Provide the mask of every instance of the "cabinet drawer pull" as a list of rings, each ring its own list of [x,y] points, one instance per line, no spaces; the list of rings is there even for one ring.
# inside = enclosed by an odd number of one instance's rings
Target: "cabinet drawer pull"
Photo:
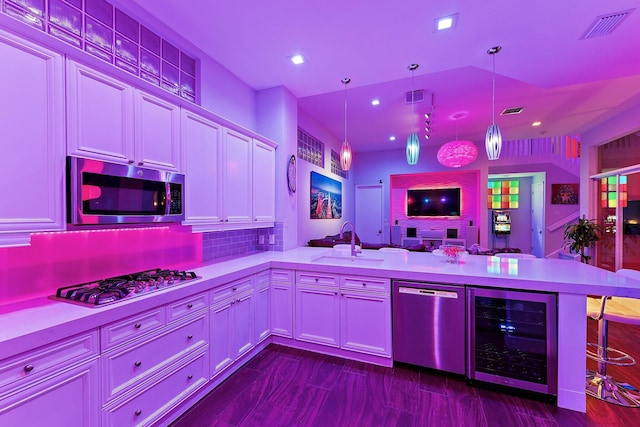
[[[141,361],[137,361],[133,364],[137,367],[140,367],[142,363]]]
[[[233,291],[237,291],[237,287],[233,287],[232,289]]]
[[[362,283],[362,286],[365,287],[366,287],[366,283]]]
[[[137,323],[133,326],[137,329],[141,328],[141,323]]]
[[[138,410],[135,411],[135,415],[138,416],[140,416],[142,412],[139,408]]]
[[[128,164],[133,164],[134,162],[134,160],[130,159],[128,160]]]
[[[188,310],[189,309],[193,308],[193,304],[191,303],[190,302],[187,306]]]
[[[314,279],[316,283],[317,282],[320,280],[317,278]]]
[[[24,366],[23,370],[26,372],[30,372],[34,369],[34,365],[30,364],[28,364]]]
[[[189,334],[187,338],[189,339],[193,339],[193,335],[191,334]]]
[[[189,380],[193,378],[193,375],[191,374],[189,374],[187,378],[189,379]]]
[[[139,161],[138,164],[140,166],[144,165],[144,162],[143,161]]]

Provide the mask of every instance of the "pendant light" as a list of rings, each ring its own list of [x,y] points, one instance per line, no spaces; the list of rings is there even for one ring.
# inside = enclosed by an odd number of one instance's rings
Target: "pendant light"
[[[456,140],[448,142],[441,146],[437,153],[437,160],[444,166],[455,168],[465,166],[473,162],[477,157],[478,152],[477,148],[473,142],[465,140],[458,140],[458,127],[456,122]]]
[[[341,147],[340,154],[340,160],[341,166],[344,171],[348,171],[350,169],[352,161],[352,151],[351,146],[347,139],[347,98],[346,94],[347,84],[349,84],[351,80],[350,78],[345,78],[341,80],[344,86],[344,140]]]
[[[418,64],[411,64],[408,68],[411,72],[411,133],[407,136],[406,151],[406,156],[408,165],[413,165],[417,164],[420,150],[420,145],[418,136],[415,131],[414,122],[414,90],[413,88],[414,72],[419,66]]]
[[[492,124],[488,127],[485,140],[485,144],[488,160],[495,160],[499,159],[502,145],[502,136],[499,128],[495,123],[495,55],[502,50],[501,46],[496,46],[489,49],[487,53],[493,57],[492,96]]]

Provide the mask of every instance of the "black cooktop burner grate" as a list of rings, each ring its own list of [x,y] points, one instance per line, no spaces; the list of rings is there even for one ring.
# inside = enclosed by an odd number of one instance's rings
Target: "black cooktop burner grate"
[[[118,276],[97,281],[84,283],[60,288],[56,291],[56,297],[68,301],[93,306],[104,305],[142,294],[165,288],[174,284],[198,278],[194,272],[156,268],[135,273]]]

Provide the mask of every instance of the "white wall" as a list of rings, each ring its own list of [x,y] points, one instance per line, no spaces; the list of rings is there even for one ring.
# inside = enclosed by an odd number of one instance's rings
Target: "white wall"
[[[519,207],[516,209],[510,209],[511,225],[511,233],[508,237],[508,247],[521,249],[522,253],[531,253],[531,193],[532,177],[520,177],[518,178],[504,178],[490,179],[490,181],[515,180],[519,181]],[[507,239],[505,235],[494,236],[492,232],[492,210],[488,210],[490,220],[486,225],[485,233],[490,237],[491,243],[491,247],[500,248],[507,247]],[[482,207],[487,210],[487,204],[481,201]]]
[[[341,141],[323,127],[304,111],[298,110],[298,126],[325,144],[325,162],[324,169],[298,158],[298,189],[297,193],[298,215],[298,245],[306,246],[309,240],[320,238],[330,235],[338,234],[344,221],[354,221],[354,198],[355,190],[353,182],[353,165],[346,181],[341,177],[331,173],[331,149],[340,152]],[[311,170],[320,173],[342,183],[342,202],[343,206],[342,219],[310,219],[310,178]],[[358,161],[356,156],[354,163]]]
[[[271,139],[279,144],[276,153],[276,223],[282,223],[283,231],[283,251],[294,248],[299,245],[297,239],[298,227],[298,196],[299,192],[291,193],[288,188],[286,172],[288,159],[297,152],[297,100],[285,87],[277,87],[257,92],[256,101],[257,132]]]

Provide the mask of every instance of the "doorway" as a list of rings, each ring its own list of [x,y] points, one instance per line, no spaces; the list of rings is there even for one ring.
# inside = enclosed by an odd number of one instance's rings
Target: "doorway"
[[[382,243],[383,215],[383,184],[374,184],[372,185],[355,185],[355,223],[356,233],[362,242],[378,244]]]

